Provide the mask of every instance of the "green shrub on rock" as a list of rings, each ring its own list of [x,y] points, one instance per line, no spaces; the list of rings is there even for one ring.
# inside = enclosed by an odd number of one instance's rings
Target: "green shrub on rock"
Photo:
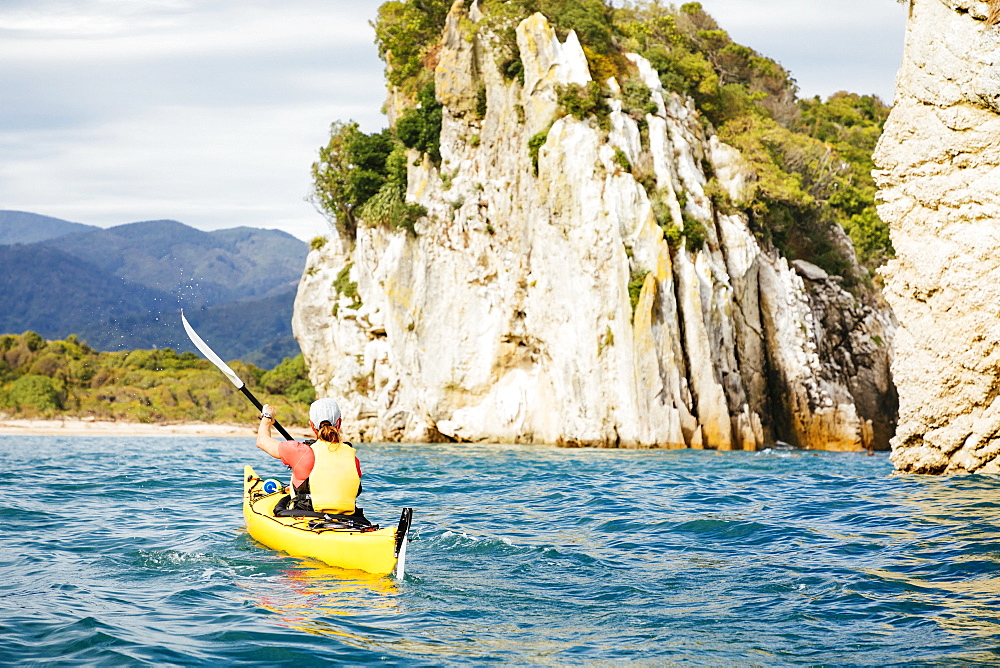
[[[379,56],[387,63],[386,76],[390,84],[411,92],[415,90],[428,65],[427,61],[440,38],[451,3],[447,0],[396,0],[383,3],[378,10],[378,17],[374,24]]]
[[[610,109],[599,85],[595,81],[590,81],[584,86],[576,84],[561,85],[557,87],[557,101],[561,113],[571,115],[578,120],[583,120],[592,116],[596,119],[599,127],[606,130],[610,128]]]
[[[538,173],[538,164],[540,148],[546,141],[550,128],[548,128],[535,134],[529,139],[528,144],[529,155],[531,159],[534,173],[536,176]]]
[[[429,155],[435,164],[440,163],[440,138],[442,118],[442,105],[436,100],[434,83],[432,81],[423,86],[418,95],[418,104],[416,108],[406,110],[397,121],[395,131],[399,140],[405,147],[418,150]]]

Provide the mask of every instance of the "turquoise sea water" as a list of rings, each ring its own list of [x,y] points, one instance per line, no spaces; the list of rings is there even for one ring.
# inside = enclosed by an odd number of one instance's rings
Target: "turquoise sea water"
[[[261,475],[286,477],[283,468],[242,438],[0,437],[0,565],[0,665],[303,665],[384,663],[406,665],[899,665],[981,665],[1000,662],[1000,478],[985,476],[939,478],[893,477],[887,457],[824,453],[566,450],[547,447],[361,444],[359,450],[366,473],[362,504],[370,519],[391,526],[404,505],[416,509],[404,580],[343,571],[265,549],[244,533],[241,511],[241,466],[250,462]]]

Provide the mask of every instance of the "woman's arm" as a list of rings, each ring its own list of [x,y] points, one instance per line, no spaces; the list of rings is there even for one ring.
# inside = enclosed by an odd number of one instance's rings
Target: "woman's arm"
[[[262,416],[258,428],[256,444],[258,448],[275,458],[280,459],[279,448],[279,442],[271,436],[271,428],[274,421],[274,409],[270,405],[264,404],[262,411]]]

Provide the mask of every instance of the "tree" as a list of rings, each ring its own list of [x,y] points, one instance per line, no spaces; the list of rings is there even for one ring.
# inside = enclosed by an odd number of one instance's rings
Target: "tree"
[[[17,409],[34,409],[41,412],[50,413],[62,408],[64,396],[62,384],[52,378],[34,374],[19,377],[13,384],[7,395],[7,403]]]
[[[356,122],[343,123],[338,121],[332,124],[330,141],[327,146],[320,149],[320,160],[312,164],[313,187],[312,200],[319,210],[332,220],[343,238],[353,240],[356,235],[358,220],[357,210],[379,191],[386,179],[386,161],[395,146],[388,130],[369,135],[362,132]]]
[[[378,10],[378,18],[374,25],[379,54],[387,65],[386,76],[389,83],[411,93],[421,81],[428,68],[426,61],[432,49],[439,41],[451,3],[446,0],[397,0],[383,3]]]

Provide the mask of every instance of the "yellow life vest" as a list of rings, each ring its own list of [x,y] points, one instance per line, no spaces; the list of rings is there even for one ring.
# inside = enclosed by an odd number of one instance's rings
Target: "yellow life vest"
[[[348,443],[332,443],[318,440],[311,445],[316,460],[309,476],[309,491],[314,511],[341,514],[349,514],[355,512],[355,503],[360,481],[357,470],[355,449]]]

